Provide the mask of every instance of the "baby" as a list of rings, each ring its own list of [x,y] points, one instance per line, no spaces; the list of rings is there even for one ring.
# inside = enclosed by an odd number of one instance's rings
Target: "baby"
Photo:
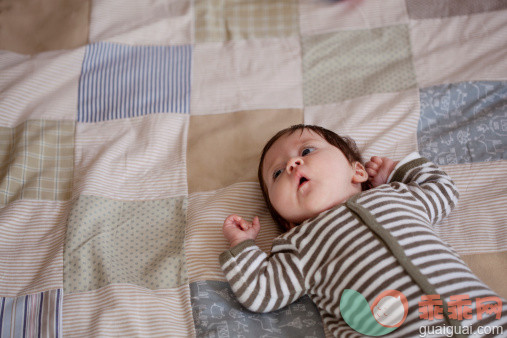
[[[373,157],[363,166],[360,154],[352,141],[324,128],[316,126],[297,125],[278,132],[264,147],[259,166],[258,177],[265,200],[272,217],[286,232],[275,239],[269,255],[260,250],[254,243],[260,229],[258,216],[251,223],[236,215],[231,215],[224,221],[223,232],[232,247],[220,255],[221,267],[239,301],[251,311],[266,312],[281,309],[307,293],[317,305],[327,327],[335,336],[358,335],[343,319],[339,306],[342,292],[348,289],[358,291],[370,305],[378,295],[387,290],[396,290],[404,295],[408,303],[408,312],[403,324],[391,334],[402,337],[419,336],[420,327],[452,326],[457,330],[470,326],[476,334],[479,326],[501,326],[507,331],[507,304],[499,306],[499,318],[493,314],[482,314],[482,320],[478,319],[475,299],[498,296],[479,280],[469,269],[450,246],[444,243],[434,232],[433,226],[448,215],[457,202],[458,194],[456,187],[450,178],[433,164],[414,153],[397,163],[387,158]],[[442,307],[436,316],[421,316],[420,303],[428,295],[439,295],[436,305]],[[471,308],[475,316],[458,316],[453,307],[456,296],[465,295],[472,301]]]

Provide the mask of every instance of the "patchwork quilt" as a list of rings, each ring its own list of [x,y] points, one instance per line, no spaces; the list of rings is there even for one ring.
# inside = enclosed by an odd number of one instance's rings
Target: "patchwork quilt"
[[[160,336],[165,337],[322,337],[329,335],[314,304],[306,297],[277,312],[257,315],[238,304],[218,265],[218,255],[229,247],[221,232],[223,221],[232,212],[249,219],[258,214],[262,227],[257,243],[265,251],[280,232],[265,207],[255,175],[262,145],[278,130],[297,123],[317,124],[355,139],[366,159],[377,154],[398,160],[416,150],[443,168],[458,183],[460,204],[436,229],[486,284],[507,298],[507,44],[507,1],[498,0],[125,0],[70,0],[66,1],[5,0],[0,3],[0,337]]]

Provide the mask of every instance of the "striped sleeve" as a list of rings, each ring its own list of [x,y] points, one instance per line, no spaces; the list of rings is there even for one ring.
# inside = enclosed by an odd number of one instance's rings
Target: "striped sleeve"
[[[459,197],[457,187],[448,175],[434,164],[426,159],[419,156],[420,157],[403,162],[395,171],[391,181],[404,183],[413,197],[425,208],[431,224],[435,224],[439,222],[449,214],[456,205]]]
[[[282,240],[275,240],[270,256],[258,248],[252,240],[248,240],[229,250],[224,252],[220,256],[220,263],[226,277],[239,302],[248,309],[255,312],[270,312],[284,307],[304,295],[304,281],[300,266],[299,255],[292,244]]]

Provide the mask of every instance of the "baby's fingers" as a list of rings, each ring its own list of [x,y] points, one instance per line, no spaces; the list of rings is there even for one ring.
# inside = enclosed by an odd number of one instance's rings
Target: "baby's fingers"
[[[241,228],[240,223],[241,225],[241,217],[235,214],[234,214],[227,217],[224,222],[224,227],[233,228]]]
[[[252,225],[253,224],[241,218],[239,224],[238,224],[242,230],[246,231],[247,230],[251,228]]]
[[[377,175],[379,170],[382,165],[383,161],[380,157],[376,156],[373,156],[369,161],[365,163],[365,168],[369,176],[373,176]]]
[[[230,215],[225,219],[224,224],[234,224],[238,222],[240,218],[238,215],[234,214],[233,214],[231,215]]]
[[[367,172],[370,176],[374,176],[378,173],[379,167],[380,166],[375,163],[371,162],[367,162],[365,165],[365,168]]]
[[[374,170],[370,168],[366,168],[366,171],[368,175],[370,180],[378,174],[378,171],[376,170]]]
[[[368,168],[370,168],[374,170],[378,170],[378,169],[382,164],[382,160],[380,160],[380,162],[376,160],[374,162],[373,159],[376,157],[372,157],[372,160],[371,160],[365,163],[365,167]]]
[[[382,158],[378,156],[373,156],[370,158],[370,162],[377,164],[379,166],[381,166],[383,162]]]

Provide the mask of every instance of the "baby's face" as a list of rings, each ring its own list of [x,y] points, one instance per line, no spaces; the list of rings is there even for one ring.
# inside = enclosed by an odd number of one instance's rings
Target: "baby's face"
[[[280,215],[294,226],[327,210],[345,201],[350,197],[361,191],[361,183],[367,179],[367,175],[361,164],[357,163],[351,165],[341,150],[330,144],[318,134],[306,129],[301,133],[297,131],[290,135],[283,136],[275,142],[265,155],[262,173],[271,203]],[[358,165],[363,172],[358,173]]]

